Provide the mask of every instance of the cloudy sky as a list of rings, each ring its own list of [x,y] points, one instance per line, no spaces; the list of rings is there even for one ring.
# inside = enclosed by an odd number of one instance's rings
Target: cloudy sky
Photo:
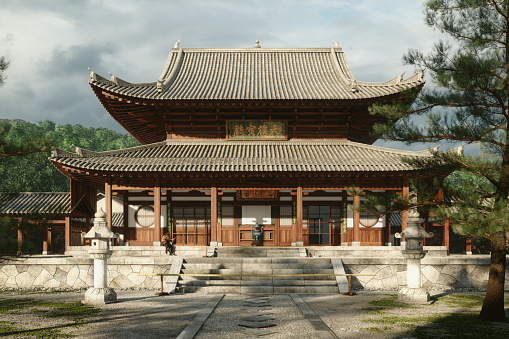
[[[252,47],[257,39],[262,47],[332,47],[334,39],[341,45],[354,75],[361,81],[386,81],[406,72],[406,77],[416,73],[412,67],[402,65],[402,55],[412,48],[428,51],[440,35],[424,24],[422,1],[416,0],[208,0],[1,0],[0,5],[0,55],[11,61],[5,85],[0,89],[0,118],[19,119],[35,122],[49,119],[59,123],[81,124],[88,127],[104,126],[125,133],[101,106],[88,84],[89,74],[87,67],[108,78],[108,72],[131,82],[149,82],[157,80],[165,64],[167,56],[177,39],[182,40],[181,47]],[[404,147],[385,143],[385,146]]]

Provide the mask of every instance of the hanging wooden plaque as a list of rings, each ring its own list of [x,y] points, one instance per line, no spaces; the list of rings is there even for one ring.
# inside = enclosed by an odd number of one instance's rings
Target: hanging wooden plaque
[[[227,135],[227,139],[242,140],[287,140],[287,121],[281,120],[230,120],[226,122]]]

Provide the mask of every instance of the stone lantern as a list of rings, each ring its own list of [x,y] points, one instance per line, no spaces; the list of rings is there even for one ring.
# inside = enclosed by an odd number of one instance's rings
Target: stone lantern
[[[90,256],[94,259],[94,287],[89,288],[85,294],[85,303],[90,304],[103,304],[116,301],[117,297],[115,290],[113,288],[107,287],[107,259],[111,257],[112,251],[110,248],[110,240],[117,237],[107,226],[106,215],[102,209],[95,214],[94,225],[84,237],[90,239],[91,244],[91,248],[89,251]]]
[[[398,300],[405,302],[427,302],[430,300],[430,296],[428,292],[425,288],[422,288],[421,271],[421,259],[423,259],[428,251],[423,250],[424,238],[429,238],[433,237],[433,233],[426,232],[421,226],[419,213],[418,213],[416,208],[410,208],[407,226],[401,234],[395,233],[397,238],[406,238],[406,248],[402,252],[403,257],[407,260],[407,288],[401,288],[398,295]]]

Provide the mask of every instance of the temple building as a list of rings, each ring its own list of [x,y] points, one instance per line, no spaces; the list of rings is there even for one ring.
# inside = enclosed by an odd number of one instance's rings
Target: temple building
[[[415,171],[402,160],[402,156],[429,157],[430,151],[412,152],[372,146],[375,140],[370,134],[373,124],[383,121],[383,117],[369,114],[368,109],[374,103],[410,102],[424,84],[422,72],[405,79],[401,76],[382,83],[358,81],[350,71],[343,52],[337,43],[331,48],[262,48],[258,43],[252,48],[181,48],[178,41],[170,53],[161,75],[155,82],[131,83],[112,75],[109,80],[91,71],[89,84],[100,102],[113,118],[140,142],[141,146],[113,151],[95,152],[77,148],[75,153],[54,149],[50,159],[57,168],[71,179],[71,211],[80,200],[95,207],[96,190],[103,191],[108,224],[113,227],[112,198],[117,195],[123,202],[123,226],[115,228],[131,246],[159,244],[163,234],[168,231],[175,237],[177,245],[193,245],[252,246],[252,228],[255,224],[263,225],[262,246],[288,246],[298,244],[306,246],[365,245],[378,246],[390,244],[392,233],[389,217],[354,211],[347,206],[359,202],[360,196],[348,196],[346,189],[354,185],[362,190],[379,192],[394,191],[409,196],[409,180]],[[405,227],[408,213],[402,212],[400,229]],[[67,244],[71,245],[72,239],[67,237]]]

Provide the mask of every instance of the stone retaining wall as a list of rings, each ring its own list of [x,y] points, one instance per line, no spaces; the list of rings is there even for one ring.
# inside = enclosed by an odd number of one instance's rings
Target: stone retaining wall
[[[84,289],[93,286],[93,259],[68,256],[35,256],[33,257],[17,259],[0,264],[0,289]],[[422,279],[424,287],[431,289],[486,289],[488,279],[490,256],[465,256],[459,255],[443,257],[425,257],[422,261]],[[398,257],[348,257],[342,259],[346,273],[369,274],[376,274],[376,277],[353,277],[352,282],[353,289],[382,290],[394,290],[406,285],[406,262],[404,258]],[[113,256],[108,261],[108,285],[116,289],[160,289],[160,278],[156,276],[141,276],[137,273],[168,273],[171,267],[172,257],[129,257]],[[506,286],[509,287],[509,272],[506,272]]]
[[[455,289],[474,289],[483,290],[487,288],[489,269],[490,257],[485,255],[479,256],[459,256],[453,256],[433,258],[424,258],[421,263],[423,287],[430,289],[442,290]],[[377,274],[373,277],[368,276],[366,277],[361,276],[352,278],[352,288],[356,289],[379,290],[395,290],[406,285],[407,276],[405,259],[401,258],[345,258],[343,261],[346,273],[363,274]],[[505,278],[506,279],[505,286],[509,289],[509,264],[508,262]]]
[[[78,258],[62,256],[37,256],[39,257],[22,258],[0,264],[0,289],[65,289],[78,290],[93,287],[93,260],[86,258]],[[117,289],[160,289],[160,278],[156,276],[141,276],[137,273],[168,273],[171,266],[171,259],[167,258],[132,258],[112,258],[108,260],[108,286]]]

